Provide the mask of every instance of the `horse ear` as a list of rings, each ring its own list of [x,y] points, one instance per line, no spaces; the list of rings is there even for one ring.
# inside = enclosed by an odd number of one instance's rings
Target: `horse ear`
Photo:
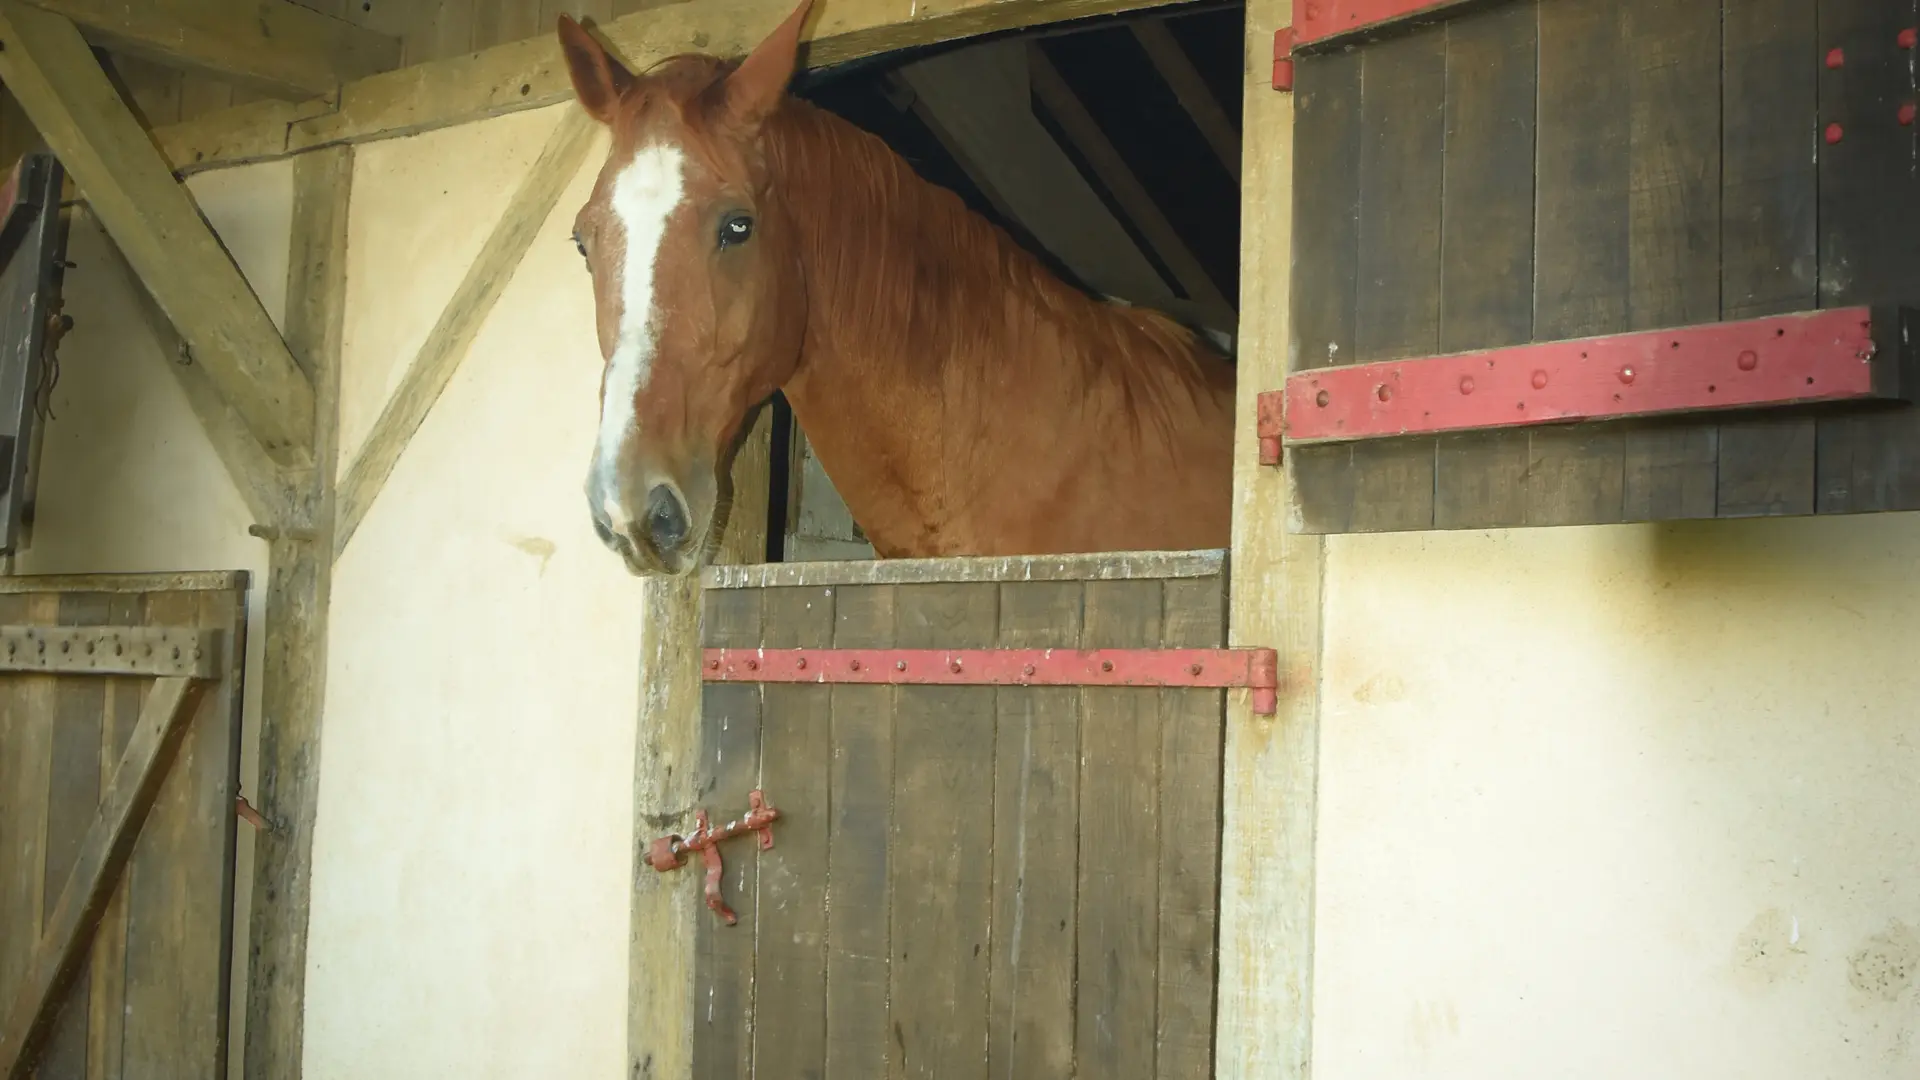
[[[563,13],[558,18],[558,35],[571,80],[580,103],[587,113],[603,123],[611,123],[620,97],[636,82],[635,77],[577,22]]]
[[[756,127],[772,113],[785,94],[795,69],[800,32],[814,0],[801,0],[793,12],[764,40],[745,59],[724,81],[725,109],[730,118],[749,127]]]

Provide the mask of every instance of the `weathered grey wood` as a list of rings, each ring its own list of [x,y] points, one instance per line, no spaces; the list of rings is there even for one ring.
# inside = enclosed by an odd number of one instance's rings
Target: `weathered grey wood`
[[[78,30],[62,16],[9,0],[0,5],[0,78],[23,107],[192,350],[193,356],[243,416],[268,453],[283,464],[308,464],[312,452],[313,394],[270,317],[145,132],[106,77]]]
[[[984,1078],[992,868],[991,814],[994,768],[994,713],[997,691],[991,688],[903,686],[896,689],[894,722],[895,772],[890,894],[892,915],[890,1019],[893,1050],[888,1076]],[[997,630],[997,585],[973,583],[903,585],[896,590],[895,645],[903,648],[992,646]]]
[[[1116,1079],[1154,1076],[1155,1026],[1147,1020],[1156,1014],[1158,939],[1159,768],[1161,733],[1159,696],[1112,688],[1082,690],[1076,1045],[1081,1073]],[[1160,581],[1087,583],[1082,645],[1088,648],[1149,648],[1158,644],[1161,628],[1161,585]]]
[[[993,946],[989,979],[988,1074],[992,1078],[1070,1076],[1075,1062],[1075,949],[1077,924],[1080,739],[1080,692],[1070,688],[1036,688],[998,694],[994,815]],[[1080,582],[1020,582],[1000,585],[999,646],[1006,648],[1080,647],[1083,586]]]
[[[72,20],[92,40],[117,52],[140,56],[171,67],[183,67],[269,93],[323,95],[335,92],[341,83],[393,69],[401,62],[400,40],[285,0],[32,0],[31,4]]]
[[[743,840],[728,855],[758,862],[755,936],[753,1054],[756,1078],[825,1076],[827,899],[831,782],[834,756],[830,686],[764,685],[761,725],[761,785],[774,805],[796,808],[777,823],[774,849],[753,855]],[[762,645],[770,648],[822,646],[833,642],[835,598],[831,589],[794,587],[762,591]]]
[[[288,342],[316,388],[315,467],[287,475],[293,527],[270,533],[257,797],[253,801],[276,828],[256,834],[251,903],[245,1060],[249,1075],[298,1078],[302,1059],[304,987],[312,838],[317,812],[318,776],[332,564],[333,491],[337,453],[339,362],[345,305],[347,228],[353,161],[351,149],[336,148],[304,156],[296,163],[286,317]]]
[[[759,864],[749,842],[736,841],[724,851],[723,895],[739,921],[729,927],[713,912],[703,909],[694,928],[694,946],[698,959],[694,989],[693,1075],[704,1078],[751,1078],[753,1042],[751,1031],[755,1001],[754,939]],[[748,792],[759,783],[761,763],[762,688],[748,684],[713,684],[705,687],[701,712],[699,771],[702,777],[700,803],[719,824],[746,811]],[[711,594],[702,617],[701,635],[706,647],[752,648],[761,642],[763,593],[756,590]],[[696,859],[677,872],[695,878],[705,873]]]
[[[583,161],[598,125],[579,108],[566,111],[512,196],[497,223],[381,411],[339,487],[334,557],[344,551],[412,438],[468,353],[486,318],[512,278],[514,272]]]
[[[43,881],[52,747],[54,695],[57,681],[53,676],[27,675],[8,678],[6,706],[0,710],[0,797],[0,924],[21,930],[0,935],[0,1004],[7,989],[23,983],[46,909]],[[52,624],[58,620],[60,596],[20,594],[0,594],[0,614],[9,620]]]
[[[57,575],[22,575],[0,576],[0,595],[35,595],[74,592],[140,594],[156,593],[246,590],[251,578],[247,571],[218,571],[214,572],[168,572],[147,574]]]
[[[824,1076],[865,1080],[887,1076],[893,1046],[887,1010],[891,949],[893,793],[895,773],[894,688],[886,686],[833,686],[830,690],[834,754],[831,779],[828,863],[827,1054]],[[877,648],[893,646],[897,593],[892,585],[854,585],[837,587],[833,644],[839,648]]]
[[[1225,693],[1217,690],[1187,689],[1160,691],[1161,728],[1159,802],[1157,1003],[1154,1074],[1163,1080],[1207,1080],[1213,1076],[1215,946],[1218,906],[1220,799]],[[1211,648],[1223,645],[1226,633],[1226,593],[1221,583],[1199,580],[1163,582],[1160,645],[1165,648]]]
[[[88,1080],[122,1080],[126,1022],[127,951],[131,894],[124,874],[118,887],[112,891],[93,934],[91,956],[89,1016],[86,1073]],[[114,770],[136,729],[146,688],[140,680],[109,679],[102,741],[98,749],[99,787],[104,790],[111,786]],[[101,594],[111,596],[113,622],[134,622],[144,617],[145,597],[131,594]]]
[[[21,1080],[31,1068],[37,1041],[44,1036],[66,987],[84,956],[89,932],[130,855],[144,816],[151,806],[185,718],[189,717],[201,683],[188,677],[158,679],[145,704],[135,734],[117,769],[112,787],[104,799],[56,902],[51,907],[25,978],[13,996],[0,1037],[0,1075],[9,1080]]]
[[[0,672],[30,672],[105,675],[134,675],[206,678],[219,677],[220,631],[191,628],[136,626],[64,626],[0,625]]]
[[[706,589],[768,588],[797,586],[882,585],[981,582],[1129,580],[1220,576],[1226,572],[1227,554],[1222,550],[922,559],[866,560],[707,566],[702,575]]]

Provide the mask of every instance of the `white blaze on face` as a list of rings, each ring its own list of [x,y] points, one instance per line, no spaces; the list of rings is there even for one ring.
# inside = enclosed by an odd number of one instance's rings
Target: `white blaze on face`
[[[625,534],[637,509],[626,506],[617,473],[622,447],[636,434],[635,397],[647,385],[657,340],[654,288],[660,253],[668,221],[683,199],[683,154],[678,146],[657,144],[642,148],[617,176],[612,187],[611,209],[624,234],[624,260],[620,268],[620,308],[617,340],[607,371],[596,455],[596,484],[602,508],[616,532]]]

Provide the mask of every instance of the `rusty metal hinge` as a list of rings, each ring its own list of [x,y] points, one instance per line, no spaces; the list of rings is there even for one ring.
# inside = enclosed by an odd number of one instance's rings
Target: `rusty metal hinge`
[[[1277,91],[1292,92],[1294,85],[1294,62],[1292,56],[1295,43],[1295,32],[1290,26],[1276,30],[1274,40],[1272,86]]]

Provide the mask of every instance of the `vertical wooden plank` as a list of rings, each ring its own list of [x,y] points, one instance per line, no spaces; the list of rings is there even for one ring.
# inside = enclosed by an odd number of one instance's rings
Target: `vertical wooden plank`
[[[1720,318],[1720,208],[1721,53],[1719,4],[1696,0],[1626,0],[1622,5],[1627,53],[1632,58],[1629,155],[1628,331],[1711,322]],[[1623,517],[1629,520],[1704,518],[1715,515],[1717,428],[1712,423],[1639,423],[1623,426]]]
[[[1914,0],[1819,0],[1817,49],[1841,48],[1847,60],[1841,69],[1819,68],[1818,121],[1841,126],[1840,142],[1818,144],[1820,304],[1825,307],[1864,303],[1920,302],[1920,218],[1910,208],[1920,206],[1919,125],[1902,127],[1892,119],[1902,103],[1916,100],[1915,51],[1898,48],[1897,33],[1920,22]],[[1920,509],[1920,408],[1910,405],[1818,420],[1816,461],[1819,513]]]
[[[887,1075],[889,1062],[888,999],[891,940],[890,859],[894,778],[893,688],[878,686],[835,686],[830,692],[833,749],[830,798],[831,814],[828,863],[827,1043],[825,1077],[871,1080]],[[833,645],[837,648],[883,648],[894,644],[895,594],[892,586],[862,586],[837,589]]]
[[[345,309],[347,226],[353,171],[352,148],[335,146],[295,158],[285,326],[287,346],[314,386],[314,468],[288,477],[291,526],[269,543],[257,759],[258,786],[253,803],[276,826],[255,836],[248,943],[244,1062],[245,1075],[297,1078],[301,1071],[311,853],[316,814],[334,533],[340,343]]]
[[[722,893],[737,915],[738,925],[729,927],[713,913],[704,910],[695,928],[696,971],[693,1045],[695,1076],[717,1078],[751,1076],[751,1025],[754,1001],[754,930],[756,914],[757,859],[737,849],[724,858]],[[720,822],[747,808],[747,794],[760,780],[761,688],[754,684],[720,684],[704,687],[699,762],[703,806]],[[762,590],[738,589],[709,591],[702,620],[702,636],[706,647],[756,647],[762,630]]]
[[[1076,897],[1079,795],[1079,692],[1066,687],[998,692],[993,859],[993,948],[989,978],[988,1075],[996,1080],[1072,1075],[1074,1066]],[[1081,641],[1082,587],[1078,582],[1028,582],[1001,584],[998,643],[1003,648],[1078,647]]]
[[[1530,0],[1460,17],[1448,23],[1442,262],[1438,348],[1445,353],[1526,343],[1533,330],[1534,161],[1538,7]],[[1441,436],[1436,451],[1434,526],[1445,529],[1505,527],[1524,524],[1528,436],[1524,431]]]
[[[1288,372],[1333,365],[1352,357],[1355,344],[1359,231],[1361,56],[1356,50],[1300,58],[1290,108],[1299,130],[1299,163],[1289,187],[1273,195],[1289,201],[1301,225],[1295,249],[1310,271],[1292,282],[1293,335],[1284,342],[1283,362]],[[1298,475],[1297,512],[1308,531],[1345,531],[1351,522],[1353,495],[1350,445],[1289,448],[1289,468]],[[1280,386],[1285,372],[1276,372],[1267,389]]]
[[[1754,0],[1728,5],[1725,22],[1726,76],[1723,193],[1723,317],[1732,321],[1817,307],[1815,140],[1813,54],[1813,7],[1800,0]],[[1718,517],[1797,514],[1814,511],[1816,422],[1810,415],[1723,421],[1720,425],[1716,506]]]
[[[114,889],[94,933],[89,978],[91,997],[86,1076],[91,1080],[122,1080],[129,890],[125,878]],[[101,790],[106,791],[135,727],[149,679],[116,678],[109,681],[98,767]],[[110,621],[121,625],[138,625],[145,620],[145,597],[137,595],[114,596]]]
[[[1076,1042],[1082,1074],[1120,1079],[1153,1076],[1158,946],[1158,875],[1153,868],[1159,847],[1158,802],[1161,735],[1157,696],[1126,689],[1103,688],[1082,690],[1078,979]],[[1162,585],[1157,581],[1087,582],[1082,646],[1090,648],[1152,647],[1160,638]]]
[[[1225,694],[1215,690],[1180,690],[1158,693],[1162,721],[1159,788],[1158,933],[1155,1075],[1163,1080],[1207,1080],[1213,1076],[1212,1049],[1221,780]],[[1163,620],[1159,644],[1166,648],[1214,648],[1224,644],[1226,633],[1226,583],[1220,578],[1171,579],[1163,583]]]
[[[780,820],[774,849],[757,855],[758,875],[753,1056],[756,1077],[819,1077],[825,1070],[828,834],[833,756],[830,687],[776,684],[765,686],[761,736],[761,783],[773,805],[805,808]],[[834,630],[834,590],[830,588],[795,587],[764,590],[761,642],[768,648],[830,647]]]
[[[231,966],[233,872],[245,640],[245,595],[229,592],[174,593],[151,595],[146,610],[155,625],[217,627],[226,631],[220,680],[202,694],[150,810],[127,867],[128,924],[126,950],[122,1065],[129,1076],[225,1076],[227,1061],[227,1008]]]
[[[1540,0],[1537,142],[1537,220],[1534,333],[1536,340],[1551,340],[1624,330],[1627,318],[1629,271],[1630,108],[1632,57],[1628,57],[1622,17],[1615,5],[1578,0]],[[1527,518],[1530,525],[1610,522],[1622,519],[1625,441],[1620,430],[1563,425],[1531,431]]]
[[[992,819],[994,800],[995,691],[991,688],[903,686],[896,689],[893,835],[891,842],[892,967],[889,988],[894,1056],[888,1065],[891,1077],[984,1078],[986,1066],[987,979],[992,871]],[[896,588],[895,643],[902,648],[991,647],[997,632],[997,586],[991,583],[903,585]]]
[[[42,911],[50,910],[57,904],[96,812],[101,794],[99,759],[106,702],[106,680],[98,677],[69,676],[59,679],[54,692],[53,721],[42,887]],[[42,1077],[83,1076],[86,1068],[90,990],[88,965],[83,964],[62,995],[65,999],[41,1048],[38,1072]],[[106,625],[111,614],[109,597],[103,594],[68,593],[59,598],[59,624],[71,626]]]
[[[476,49],[475,32],[477,0],[439,0],[438,12],[422,31],[423,40],[417,44],[410,38],[405,45],[408,54],[407,63],[411,64],[464,55]]]
[[[25,979],[45,913],[43,876],[46,864],[49,790],[52,764],[56,679],[50,676],[10,676],[0,690],[0,745],[7,749],[0,757],[0,922],[9,927],[29,928],[24,932],[0,934],[0,988],[16,987]],[[10,622],[55,625],[59,616],[58,596],[0,595],[0,614]]]

